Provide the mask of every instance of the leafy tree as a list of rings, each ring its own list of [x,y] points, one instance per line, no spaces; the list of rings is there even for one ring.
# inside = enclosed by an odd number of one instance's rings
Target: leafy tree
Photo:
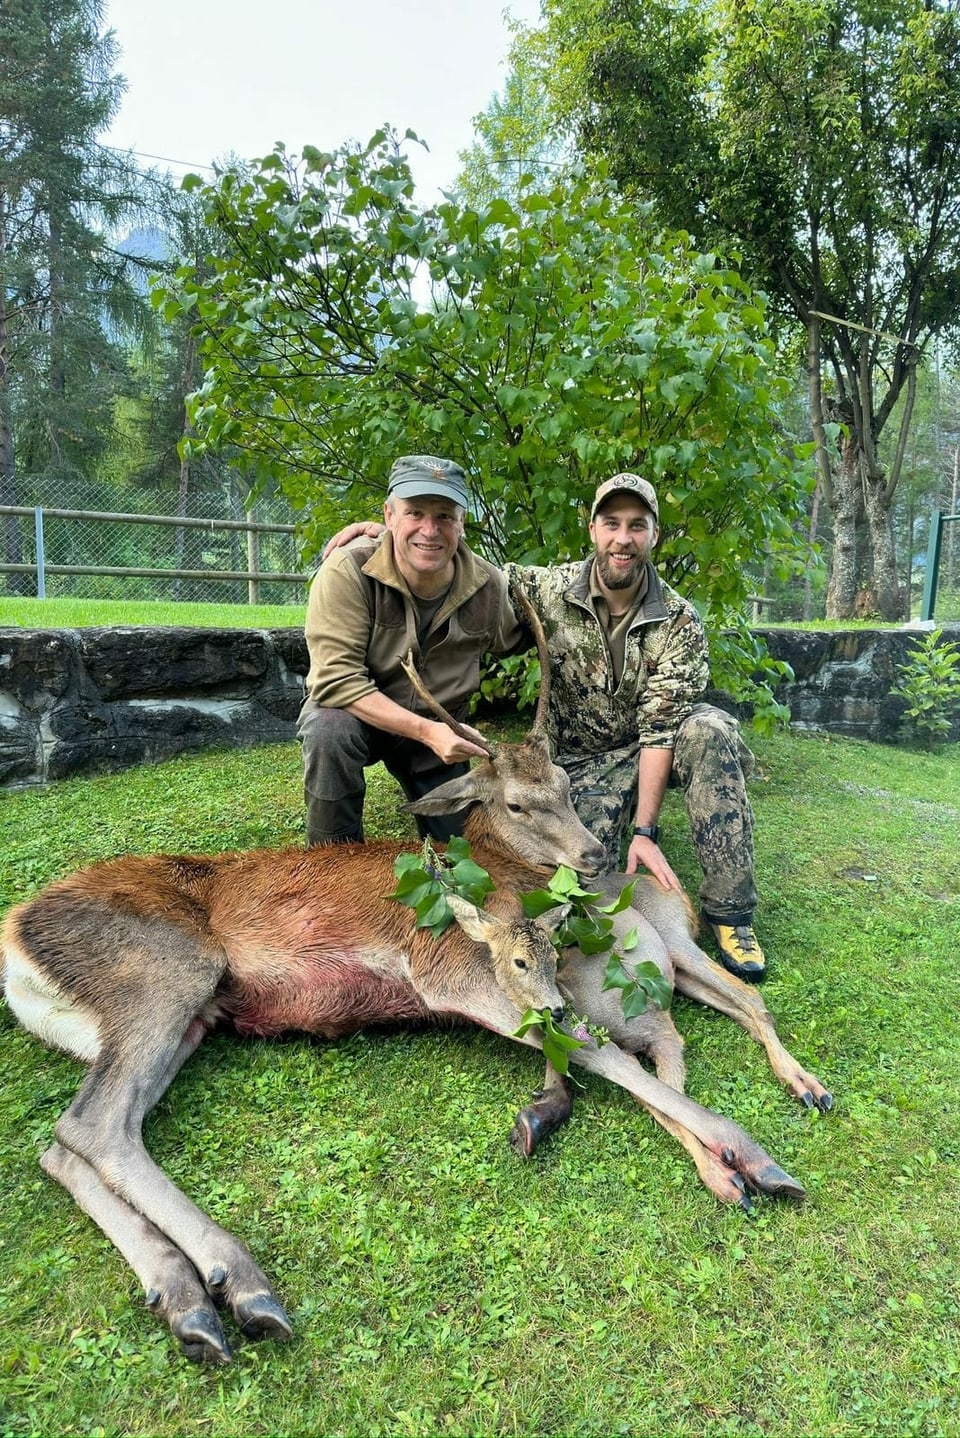
[[[308,147],[298,165],[280,147],[245,175],[230,173],[200,191],[223,248],[210,279],[188,268],[156,297],[169,321],[187,312],[196,320],[207,374],[192,404],[199,444],[239,446],[259,480],[275,480],[297,508],[309,507],[306,541],[315,552],[325,534],[381,499],[391,461],[400,452],[446,452],[464,460],[476,485],[476,542],[494,558],[545,561],[579,555],[584,545],[583,506],[599,477],[639,467],[659,481],[666,537],[661,554],[668,575],[700,603],[717,630],[744,612],[746,560],[762,551],[787,568],[803,561],[790,526],[807,478],[776,424],[777,380],[761,302],[715,255],[695,252],[682,234],[655,231],[634,204],[623,202],[598,170],[569,176],[546,191],[522,185],[515,206],[500,198],[478,209],[450,200],[427,210],[415,205],[408,164],[393,135],[380,132],[364,148],[323,153]]]
[[[484,112],[473,118],[477,140],[459,155],[463,168],[458,178],[457,191],[461,198],[476,208],[501,196],[516,204],[525,181],[549,190],[552,177],[564,161],[564,150],[538,65],[524,49],[515,47],[502,93],[494,95]]]
[[[129,160],[96,144],[118,104],[123,82],[113,71],[116,52],[111,32],[101,33],[102,0],[6,0],[0,12],[0,355],[0,492],[7,503],[17,503],[17,470],[65,478],[88,471],[105,447],[112,422],[114,396],[126,379],[125,361],[118,339],[149,323],[150,309],[130,278],[134,262],[109,242],[112,227],[144,201],[142,177]]]
[[[918,365],[932,338],[954,324],[960,299],[960,25],[953,0],[689,0],[545,0],[546,30],[529,42],[587,152],[606,155],[620,184],[655,199],[661,214],[708,245],[736,240],[749,276],[772,296],[777,312],[803,328],[807,342],[810,402],[822,491],[832,511],[834,543],[827,613],[840,618],[854,613],[858,585],[870,584],[873,604],[886,619],[902,613],[891,514],[910,428]],[[896,411],[900,426],[886,466],[879,455],[880,438]],[[858,566],[857,533],[866,535],[866,556]]]

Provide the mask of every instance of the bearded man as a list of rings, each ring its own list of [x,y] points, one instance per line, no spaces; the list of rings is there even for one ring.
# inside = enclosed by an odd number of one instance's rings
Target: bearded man
[[[551,666],[549,729],[556,762],[568,773],[577,815],[607,849],[611,867],[633,874],[643,866],[666,888],[682,888],[659,844],[659,815],[668,784],[682,789],[703,878],[699,899],[725,967],[743,980],[758,982],[765,976],[765,957],[752,928],[757,896],[754,880],[753,818],[744,778],[754,765],[735,718],[702,700],[709,678],[707,643],[698,611],[660,578],[650,559],[659,538],[659,507],[654,485],[638,474],[622,473],[598,485],[588,521],[594,552],[582,562],[544,567],[506,565],[511,586],[521,585],[544,623]]]

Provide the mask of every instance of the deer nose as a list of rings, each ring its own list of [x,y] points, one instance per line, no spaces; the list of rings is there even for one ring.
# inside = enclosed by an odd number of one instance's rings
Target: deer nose
[[[551,1012],[551,1017],[554,1023],[559,1025],[563,1020],[565,1016],[565,1005],[560,1005],[553,1008]]]
[[[606,851],[602,844],[597,843],[585,849],[582,858],[582,862],[577,866],[579,871],[586,877],[593,877],[600,873],[606,865],[607,857]]]

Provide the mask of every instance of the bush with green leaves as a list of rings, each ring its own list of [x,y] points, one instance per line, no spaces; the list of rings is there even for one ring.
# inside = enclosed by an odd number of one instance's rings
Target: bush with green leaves
[[[580,556],[587,546],[586,507],[597,481],[623,470],[643,470],[659,487],[663,533],[657,560],[666,577],[699,606],[713,635],[715,682],[740,690],[758,666],[725,638],[728,628],[744,627],[752,561],[786,573],[802,573],[810,557],[794,523],[810,479],[806,453],[789,442],[777,411],[784,392],[760,297],[720,255],[695,251],[685,233],[655,229],[646,211],[617,194],[600,167],[565,173],[544,190],[523,184],[513,204],[502,198],[478,209],[450,198],[427,209],[417,204],[402,141],[382,130],[366,145],[325,153],[309,146],[296,161],[281,146],[248,169],[230,169],[210,185],[188,176],[204,205],[218,252],[210,273],[185,268],[153,294],[167,319],[192,316],[207,368],[193,401],[190,448],[236,446],[257,484],[279,486],[304,516],[304,540],[308,554],[345,521],[377,513],[392,459],[402,452],[444,453],[461,459],[471,474],[476,498],[470,541],[495,561],[552,562]]]
[[[942,643],[942,629],[937,628],[915,643],[909,660],[898,667],[899,682],[890,692],[908,701],[903,720],[905,728],[929,748],[949,736],[954,716],[960,708],[960,646],[953,642]]]

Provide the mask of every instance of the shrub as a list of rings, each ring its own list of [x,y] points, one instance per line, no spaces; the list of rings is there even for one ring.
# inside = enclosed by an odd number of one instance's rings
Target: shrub
[[[954,714],[960,704],[960,647],[955,643],[941,643],[942,630],[937,628],[915,643],[909,662],[897,667],[901,682],[891,692],[907,700],[907,707],[904,714],[904,727],[929,748],[949,735]]]

